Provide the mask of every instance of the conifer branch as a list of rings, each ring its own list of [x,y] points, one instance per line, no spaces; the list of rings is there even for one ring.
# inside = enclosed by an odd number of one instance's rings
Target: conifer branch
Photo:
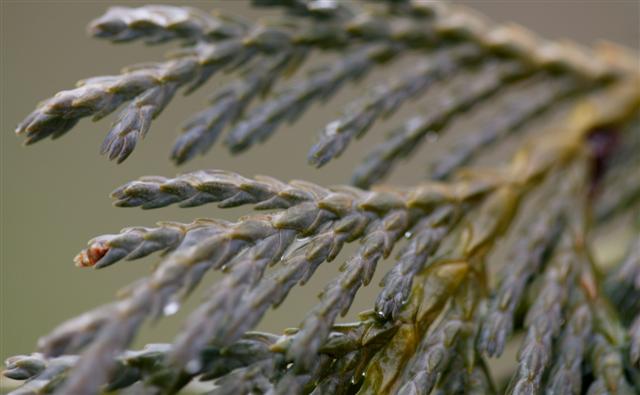
[[[627,381],[624,376],[624,368],[621,353],[603,335],[594,336],[594,344],[592,347],[592,363],[595,369],[594,373],[596,380],[588,387],[587,394],[592,395],[603,395],[609,393],[616,393],[626,395],[632,395],[635,391]]]
[[[255,5],[279,8],[295,22],[250,22],[179,6],[114,7],[90,26],[90,33],[112,41],[181,42],[185,45],[170,60],[128,68],[119,75],[92,78],[43,102],[18,128],[28,143],[64,134],[83,117],[101,118],[125,105],[101,148],[111,159],[124,160],[180,87],[193,91],[220,69],[237,73],[185,127],[173,150],[172,159],[179,164],[209,150],[225,128],[232,129],[225,139],[232,151],[240,151],[269,137],[281,124],[293,121],[313,103],[325,99],[373,69],[416,49],[424,61],[401,77],[380,84],[370,97],[357,99],[323,131],[308,160],[319,167],[343,153],[350,142],[412,98],[440,90],[431,107],[414,116],[369,155],[353,177],[357,186],[324,187],[305,181],[285,181],[263,176],[250,178],[222,170],[200,170],[172,177],[144,177],[115,189],[115,206],[151,209],[175,204],[186,208],[215,202],[221,208],[249,205],[259,211],[232,221],[198,219],[190,223],[160,222],[154,227],[132,227],[94,238],[75,258],[77,266],[100,268],[159,252],[163,257],[152,273],[123,289],[117,300],[67,321],[39,340],[39,353],[8,358],[4,376],[26,382],[15,394],[90,394],[128,389],[133,392],[176,393],[195,380],[212,381],[212,394],[260,393],[277,394],[328,393],[497,394],[485,356],[499,356],[518,330],[524,334],[507,393],[631,394],[640,382],[639,243],[634,239],[625,258],[612,269],[594,263],[590,245],[606,221],[631,211],[638,203],[637,161],[640,84],[636,53],[605,43],[591,50],[568,43],[550,43],[512,25],[496,26],[464,8],[433,2],[386,0],[366,12],[347,2],[311,0],[254,0]],[[490,118],[478,122],[477,131],[454,144],[454,151],[434,160],[432,179],[409,186],[378,186],[366,191],[422,143],[443,132],[469,112],[486,109]],[[297,328],[286,330],[282,336],[253,332],[268,310],[280,305],[294,287],[310,280],[320,265],[336,260],[346,243],[360,242],[353,256],[346,259]],[[140,351],[127,351],[144,321],[174,314],[211,269],[222,272],[170,344],[151,345]],[[370,283],[380,259],[389,258],[393,249],[399,251],[382,280],[373,306],[350,325],[335,322],[350,309],[359,290]],[[327,64],[283,88],[281,82],[317,50],[330,50],[340,55],[334,64]],[[498,142],[515,142],[511,160],[496,166],[463,168]],[[511,252],[494,286],[491,267],[501,240]],[[523,214],[524,222],[514,237],[508,237]],[[525,127],[531,136],[514,141]],[[250,107],[258,96],[264,102]]]
[[[127,351],[116,358],[117,366],[105,387],[105,391],[115,391],[129,386],[133,383],[140,381],[160,390],[169,383],[178,385],[171,390],[177,391],[192,378],[201,375],[204,380],[212,380],[226,375],[236,369],[253,365],[262,361],[272,361],[279,356],[269,349],[277,340],[277,336],[264,333],[247,333],[242,339],[230,346],[223,349],[211,346],[204,347],[199,356],[199,368],[191,373],[184,371],[180,372],[181,380],[177,380],[166,360],[172,346],[168,344],[151,344],[138,351]],[[47,359],[41,354],[36,353],[29,356],[16,356],[7,361],[7,370],[3,373],[9,377],[28,381],[18,394],[37,393],[46,393],[60,388],[70,372],[78,363],[79,357],[75,355],[66,355]],[[175,384],[170,382],[176,380]]]
[[[437,381],[453,359],[456,346],[461,343],[460,339],[472,333],[472,325],[470,321],[473,316],[479,286],[470,286],[468,278],[453,298],[451,304],[422,340],[418,346],[412,359],[405,368],[398,393],[423,394],[429,394],[436,385]]]
[[[558,356],[550,372],[547,380],[546,391],[551,394],[580,394],[582,389],[582,379],[581,366],[587,353],[588,345],[591,334],[592,318],[588,306],[583,303],[579,303],[569,315],[568,321],[559,340],[557,347]]]
[[[322,132],[318,142],[313,146],[308,155],[309,162],[317,167],[324,165],[333,158],[341,155],[353,138],[359,138],[363,136],[377,118],[386,118],[392,113],[405,101],[421,94],[435,82],[453,75],[467,64],[476,60],[480,57],[479,49],[471,44],[462,44],[452,49],[446,47],[432,55],[433,60],[418,67],[415,71],[397,82],[377,87],[372,91],[372,95],[348,106],[351,107],[345,115],[339,119],[330,123]]]
[[[539,116],[556,107],[564,101],[573,97],[578,94],[587,90],[581,83],[570,77],[539,76],[539,81],[535,78],[522,81],[514,87],[520,96],[507,101],[504,108],[499,108],[494,120],[456,145],[451,152],[438,160],[430,174],[435,179],[446,179],[463,166],[468,164],[474,158],[497,141],[503,141],[510,135],[516,133]]]
[[[217,70],[233,61],[238,59],[242,45],[237,39],[230,39],[213,44],[202,43],[177,53],[175,59],[166,62],[135,66],[124,70],[122,74],[113,76],[96,77],[81,81],[78,88],[61,92],[44,102],[17,127],[16,133],[27,135],[26,143],[30,144],[47,137],[57,138],[69,131],[81,118],[92,116],[94,120],[100,119],[116,110],[123,103],[132,101],[120,114],[104,141],[101,150],[112,159],[124,160],[130,154],[138,140],[143,137],[149,129],[151,120],[157,116],[169,102],[178,88],[190,84],[189,89],[194,89],[203,83]]]
[[[594,381],[588,386],[587,394],[611,393],[630,394],[634,392],[632,385],[628,381],[625,372],[625,361],[626,357],[621,350],[626,347],[628,342],[626,330],[616,313],[612,308],[602,291],[596,282],[593,268],[588,266],[582,276],[581,282],[589,301],[595,324],[593,339],[590,356],[594,372]]]
[[[408,298],[413,282],[413,278],[431,263],[429,259],[438,248],[443,239],[455,224],[460,213],[450,206],[444,206],[418,222],[410,232],[404,234],[409,237],[410,241],[399,255],[395,264],[386,274],[381,283],[383,287],[376,301],[375,310],[381,317],[397,319],[403,305]]]
[[[518,368],[510,383],[506,393],[510,394],[529,393],[535,393],[540,390],[544,373],[551,364],[553,353],[553,343],[560,331],[564,317],[569,291],[575,284],[576,271],[573,252],[570,246],[562,245],[550,265],[545,271],[543,283],[539,296],[528,311],[525,321],[527,332],[518,353]],[[571,243],[570,240],[563,243]]]
[[[551,206],[549,210],[523,229],[528,234],[517,242],[512,249],[508,264],[504,268],[494,295],[490,298],[488,309],[478,336],[478,349],[490,356],[498,356],[502,354],[507,340],[511,335],[513,330],[516,310],[521,303],[530,279],[541,271],[556,243],[558,236],[562,233],[563,225],[562,221],[563,203],[559,203]]]
[[[179,7],[163,5],[149,5],[140,7],[110,7],[105,14],[91,22],[88,29],[92,36],[109,40],[115,42],[125,42],[144,38],[146,43],[155,44],[179,38],[189,41],[197,41],[209,38],[214,39],[221,39],[234,37],[243,34],[247,28],[238,22],[222,16],[215,16],[198,9],[190,7]]]
[[[241,152],[258,142],[262,142],[270,136],[281,123],[295,121],[309,106],[314,100],[328,100],[347,81],[356,81],[364,76],[378,63],[384,63],[396,56],[404,48],[391,44],[384,43],[380,44],[369,44],[357,49],[354,53],[335,63],[321,68],[314,72],[307,78],[275,94],[273,98],[267,101],[253,111],[250,117],[242,120],[229,132],[225,141],[233,153]]]
[[[211,42],[197,40],[197,44],[180,51],[176,60],[131,67],[118,76],[95,77],[79,82],[82,87],[62,92],[44,102],[17,127],[16,133],[26,135],[27,145],[48,137],[56,138],[67,132],[83,117],[92,116],[96,120],[108,115],[125,102],[131,102],[122,112],[105,139],[101,151],[113,159],[124,160],[130,154],[138,140],[147,133],[151,122],[169,102],[177,89],[187,84],[187,93],[205,83],[216,70],[246,62],[260,53],[286,52],[296,47],[325,46],[329,43],[338,47],[355,40],[370,41],[372,46],[385,44],[400,47],[431,48],[437,39],[467,40],[492,53],[506,54],[543,69],[560,68],[587,78],[600,78],[611,74],[604,61],[587,57],[583,50],[574,46],[559,46],[541,41],[527,32],[511,27],[491,30],[487,22],[469,12],[437,4],[412,5],[421,17],[396,17],[387,19],[355,11],[338,13],[315,29],[290,30],[271,26],[261,26],[251,29],[236,21],[221,21],[186,8],[169,7],[115,8],[97,20],[90,28],[95,34],[117,40],[126,40],[146,36],[160,41],[179,36],[222,36],[221,41]],[[294,118],[308,101],[307,96],[326,95],[335,89],[318,90],[320,82],[338,86],[351,75],[347,68],[339,67],[311,80],[298,86],[236,127],[227,140],[232,149],[240,150],[271,133],[283,117]],[[296,100],[302,100],[294,114],[285,114],[285,104],[296,104]],[[260,125],[266,132],[256,132]]]
[[[223,348],[207,345],[200,353],[196,364],[191,365],[192,371],[181,371],[176,375],[167,358],[172,350],[172,344],[149,344],[139,351],[127,351],[116,358],[117,365],[105,388],[108,391],[116,391],[139,381],[149,386],[171,392],[177,391],[192,378],[199,376],[205,381],[225,378],[220,383],[220,390],[242,388],[254,379],[259,379],[264,372],[256,372],[256,369],[265,369],[281,375],[288,370],[280,349],[290,340],[274,335],[256,332],[247,332],[241,339],[229,346]],[[26,385],[16,392],[20,394],[48,392],[60,388],[73,367],[78,364],[79,357],[75,355],[65,355],[48,359],[38,352],[28,356],[22,355],[10,358],[6,363],[7,368],[3,373],[8,377],[20,380],[28,380]],[[375,349],[395,330],[393,326],[381,324],[364,312],[359,322],[337,325],[332,330],[332,336],[321,349],[322,358],[342,362],[344,357],[366,347]],[[230,376],[230,372],[237,372]]]
[[[102,268],[113,264],[121,260],[133,260],[145,257],[155,252],[160,251],[165,254],[184,244],[189,245],[220,231],[224,226],[224,222],[205,219],[200,219],[188,224],[169,222],[159,223],[156,228],[138,227],[125,228],[118,234],[101,235],[89,241],[89,247],[81,251],[74,259],[76,266]]]
[[[432,392],[435,395],[444,395],[452,393],[465,393],[477,395],[482,394],[497,394],[491,379],[488,374],[483,360],[474,355],[471,357],[464,355],[473,349],[473,344],[468,345],[468,340],[474,336],[470,336],[461,340],[455,353],[451,356],[452,360],[445,369],[440,376],[435,387]]]
[[[246,204],[254,204],[256,209],[272,209],[276,208],[285,209],[301,203],[321,199],[329,194],[329,190],[308,182],[296,181],[286,184],[270,177],[259,176],[252,180],[231,172],[216,170],[202,170],[178,176],[172,179],[163,177],[144,177],[139,180],[127,183],[112,192],[112,197],[116,200],[115,205],[122,207],[134,207],[139,206],[146,209],[162,207],[179,202],[182,207],[191,207],[213,202],[218,202],[220,207],[225,208],[234,207]]]
[[[498,92],[510,81],[525,77],[529,72],[528,68],[523,69],[522,65],[511,63],[501,64],[487,61],[476,71],[468,72],[457,78],[457,89],[451,92],[446,92],[451,95],[451,100],[438,102],[436,107],[428,110],[428,115],[412,117],[399,129],[392,132],[386,140],[375,148],[354,171],[352,178],[352,183],[365,189],[385,177],[393,167],[395,162],[413,153],[429,134],[437,134],[456,115],[469,109],[477,103],[482,102]]]
[[[377,222],[371,225],[373,229],[364,238],[361,246],[356,254],[341,267],[341,274],[332,280],[325,288],[320,296],[320,301],[310,312],[302,323],[300,331],[294,340],[288,352],[288,356],[298,365],[308,369],[313,363],[313,356],[329,333],[329,329],[339,315],[345,315],[352,303],[359,288],[368,284],[372,278],[378,260],[389,255],[394,244],[406,231],[412,222],[411,214],[403,210],[392,210]]]
[[[198,153],[203,154],[207,152],[215,142],[222,131],[227,125],[237,121],[244,114],[246,109],[254,98],[259,95],[265,96],[281,74],[286,73],[290,74],[303,62],[308,52],[305,48],[297,48],[257,61],[244,72],[242,77],[219,89],[211,100],[210,107],[194,115],[183,125],[183,133],[175,143],[171,156],[176,163],[180,164],[192,158]]]
[[[310,235],[324,222],[320,209],[314,203],[291,207],[280,214],[254,217],[232,226],[219,237],[214,236],[199,244],[172,254],[150,278],[134,285],[128,297],[114,304],[97,309],[81,319],[82,329],[81,336],[74,331],[78,321],[71,321],[43,340],[42,349],[54,354],[72,351],[80,344],[93,343],[83,355],[81,364],[65,385],[65,391],[88,391],[107,378],[113,355],[104,351],[111,350],[112,354],[124,349],[145,316],[157,316],[161,311],[174,312],[177,291],[187,292],[195,286],[208,268],[220,268],[236,256],[243,257],[242,250],[255,241],[258,252],[261,245],[265,247],[262,253],[265,261],[277,261],[284,248],[266,247],[282,238],[292,241],[295,234]],[[590,124],[623,116],[636,106],[633,88],[626,84],[616,85],[608,95],[594,96],[586,102],[600,105],[577,108],[589,108],[588,112],[579,112],[580,117],[564,121],[562,138],[546,141],[520,153],[513,162],[510,174],[519,180],[516,191],[536,183],[554,166],[565,162],[580,152],[578,143]],[[402,207],[433,208],[433,202],[452,201],[464,201],[464,195],[468,199],[493,190],[502,182],[511,182],[508,177],[486,180],[481,184],[465,182],[442,190],[425,187],[420,187],[406,195],[408,200],[383,198],[385,194],[370,192],[359,206],[370,213],[376,213],[383,222],[385,217]],[[488,200],[477,221],[478,231],[465,246],[466,254],[482,251],[502,232],[513,217],[515,192],[503,187],[500,193]],[[391,240],[397,239],[408,227],[404,224]],[[375,241],[374,256],[382,252],[380,242]],[[88,380],[86,371],[98,370],[102,374],[95,374]],[[341,307],[347,308],[351,295]],[[319,339],[327,335],[321,330]],[[605,96],[607,103],[599,103]],[[397,227],[391,227],[388,231],[396,231]],[[275,220],[276,227],[270,225]],[[357,272],[366,274],[371,271]]]
[[[360,390],[361,394],[373,394],[391,391],[400,373],[413,354],[422,334],[426,330],[425,326],[434,320],[444,307],[449,297],[458,287],[463,280],[469,268],[465,262],[446,262],[422,274],[422,281],[415,282],[411,293],[411,299],[403,306],[403,310],[399,319],[399,327],[394,335],[374,357],[368,366],[363,383]]]

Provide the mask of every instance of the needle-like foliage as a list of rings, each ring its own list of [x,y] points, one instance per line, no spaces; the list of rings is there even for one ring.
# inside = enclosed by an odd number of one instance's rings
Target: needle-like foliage
[[[208,106],[188,120],[170,155],[179,164],[208,151],[227,128],[225,143],[236,154],[270,137],[283,123],[292,123],[316,103],[328,100],[340,89],[403,57],[420,57],[419,63],[369,87],[323,127],[307,158],[317,168],[345,153],[349,145],[412,100],[418,109],[371,151],[353,173],[352,186],[325,187],[304,181],[283,181],[267,176],[248,177],[225,170],[201,170],[172,177],[144,177],[121,186],[112,193],[116,206],[155,209],[175,204],[185,208],[215,203],[221,208],[249,205],[260,211],[232,221],[199,218],[190,223],[160,222],[154,227],[137,226],[94,238],[75,258],[76,266],[101,268],[161,252],[162,258],[153,272],[122,290],[119,299],[65,322],[40,339],[37,353],[8,358],[4,376],[25,382],[13,394],[91,394],[128,388],[135,393],[176,393],[196,380],[211,382],[209,394],[609,394],[631,394],[640,391],[640,243],[637,226],[625,221],[640,205],[640,71],[636,52],[605,42],[588,49],[569,42],[548,42],[514,25],[497,25],[464,8],[437,2],[386,0],[371,4],[332,0],[254,0],[255,6],[278,8],[289,20],[253,22],[191,8],[173,6],[113,7],[89,25],[91,35],[115,42],[142,40],[152,45],[178,39],[183,45],[169,60],[128,67],[119,74],[91,78],[42,102],[16,129],[30,143],[64,134],[86,116],[97,120],[122,107],[100,151],[119,162],[127,158],[178,90],[194,91],[223,69],[231,79],[214,93]],[[279,335],[253,332],[269,309],[279,306],[295,286],[307,283],[321,264],[341,259],[340,271],[330,280],[298,326]],[[431,163],[428,179],[410,187],[375,185],[402,161],[476,111],[486,116]],[[182,303],[213,269],[222,272],[171,343],[149,345],[139,351],[127,351],[143,322],[176,313]],[[624,260],[607,268],[594,259],[593,246],[603,226],[629,226],[634,236]],[[355,323],[338,323],[386,258],[379,294]],[[493,374],[493,360],[522,334],[511,378],[503,381]],[[512,158],[490,168],[473,164],[503,142]],[[285,81],[317,51],[331,52],[336,59]],[[346,243],[360,243],[351,257],[339,256]]]

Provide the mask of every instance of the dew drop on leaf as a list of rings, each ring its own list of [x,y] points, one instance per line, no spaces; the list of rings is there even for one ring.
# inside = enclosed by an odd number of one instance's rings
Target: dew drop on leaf
[[[185,369],[188,373],[193,374],[198,373],[201,369],[202,365],[199,359],[193,359],[189,361],[185,367]]]
[[[164,306],[163,310],[163,314],[166,316],[170,316],[175,314],[179,311],[180,305],[177,301],[173,301]]]

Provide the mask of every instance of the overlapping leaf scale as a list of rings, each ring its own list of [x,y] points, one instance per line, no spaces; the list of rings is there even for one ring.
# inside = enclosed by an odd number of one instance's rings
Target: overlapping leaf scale
[[[242,34],[248,28],[238,22],[231,19],[213,15],[195,8],[163,5],[149,5],[138,7],[110,7],[105,14],[91,22],[88,29],[93,36],[106,39],[115,42],[124,42],[139,39],[144,39],[146,43],[155,44],[179,38],[189,41],[201,40],[209,38],[216,39],[228,38]]]
[[[100,119],[116,110],[121,105],[127,102],[132,102],[122,110],[103,143],[102,152],[119,161],[124,160],[130,154],[138,140],[143,137],[149,129],[151,120],[157,116],[169,102],[178,88],[190,84],[192,89],[204,82],[217,70],[237,59],[245,48],[239,40],[232,38],[215,43],[200,43],[192,47],[186,48],[175,54],[175,58],[169,61],[135,66],[125,69],[121,75],[95,77],[81,81],[75,89],[62,91],[41,103],[36,110],[17,126],[16,133],[26,135],[26,143],[30,144],[47,137],[57,138],[69,131],[81,118],[92,116],[94,120]]]
[[[565,240],[546,269],[538,296],[528,310],[525,320],[526,335],[518,351],[518,366],[510,382],[506,393],[513,394],[534,394],[538,392],[543,384],[543,376],[552,363],[553,359],[553,343],[560,334],[562,325],[565,319],[566,307],[571,287],[575,286],[577,264],[573,251],[569,245],[570,241]]]
[[[490,298],[486,313],[483,319],[478,338],[478,349],[490,356],[498,356],[502,354],[507,341],[513,330],[516,310],[521,303],[530,280],[541,272],[563,229],[562,214],[563,203],[558,203],[553,205],[533,222],[527,224],[522,231],[527,233],[512,246],[507,264],[502,271],[499,282],[494,293]]]
[[[296,121],[313,101],[328,99],[347,82],[356,81],[363,77],[377,64],[384,63],[402,51],[403,45],[391,43],[375,43],[364,45],[342,59],[318,69],[310,74],[309,77],[287,87],[274,94],[271,98],[252,111],[250,116],[239,121],[229,132],[225,141],[228,147],[234,152],[244,151],[253,145],[266,139],[283,123]]]

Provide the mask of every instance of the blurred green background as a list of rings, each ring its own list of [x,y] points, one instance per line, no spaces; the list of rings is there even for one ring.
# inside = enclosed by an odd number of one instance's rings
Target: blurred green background
[[[233,170],[247,176],[266,174],[285,180],[300,178],[326,185],[347,182],[350,171],[362,157],[409,110],[404,110],[390,121],[379,125],[364,140],[352,145],[346,156],[318,171],[306,165],[306,152],[321,128],[339,115],[345,103],[366,92],[361,84],[344,89],[327,105],[314,107],[294,125],[280,129],[274,138],[241,156],[233,157],[221,146],[177,169],[169,160],[169,153],[181,121],[204,107],[207,97],[229,77],[216,76],[213,82],[187,98],[177,95],[169,107],[154,123],[150,132],[127,161],[119,166],[98,155],[98,148],[113,117],[97,123],[85,120],[61,140],[47,140],[25,149],[13,132],[15,127],[40,101],[63,89],[71,88],[77,80],[96,75],[117,73],[122,66],[161,58],[166,50],[175,47],[175,42],[150,48],[138,43],[115,45],[88,37],[85,33],[87,23],[104,12],[109,5],[141,5],[145,2],[67,1],[19,1],[1,0],[1,144],[2,148],[1,237],[0,358],[33,351],[38,338],[66,319],[112,299],[117,289],[150,272],[158,257],[122,263],[101,271],[73,267],[72,258],[91,237],[133,225],[151,225],[160,220],[190,221],[198,216],[235,219],[247,209],[221,210],[212,205],[188,209],[168,208],[149,211],[113,208],[107,194],[117,186],[143,175],[169,175],[202,168]],[[640,45],[640,4],[637,0],[619,1],[501,1],[479,0],[460,3],[472,6],[497,21],[515,21],[549,38],[570,38],[586,44],[603,37],[637,49]],[[324,265],[310,284],[293,292],[286,303],[268,315],[259,329],[276,332],[299,323],[325,282],[336,270],[338,263]],[[170,341],[191,308],[186,306],[177,316],[146,326],[136,343]],[[277,13],[252,10],[244,0],[176,2],[206,9],[216,8],[252,19]],[[419,153],[393,174],[392,183],[409,184],[424,177],[426,150]],[[351,312],[369,309],[377,287],[375,280],[356,300]],[[368,85],[393,75],[387,70],[373,73],[365,80]],[[310,62],[313,66],[332,60],[330,55],[317,55]],[[201,297],[197,291],[191,298],[191,307]],[[217,276],[206,278],[201,290]]]

